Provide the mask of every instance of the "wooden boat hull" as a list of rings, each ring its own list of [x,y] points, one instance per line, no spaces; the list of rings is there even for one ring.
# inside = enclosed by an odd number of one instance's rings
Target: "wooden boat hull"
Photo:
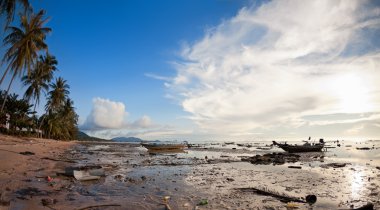
[[[274,141],[273,140],[273,144],[276,145],[287,152],[292,153],[310,152],[321,152],[324,146],[324,144],[306,145],[291,145],[278,143]]]
[[[167,151],[180,151],[185,149],[185,145],[181,144],[148,144],[142,143],[141,145],[146,148],[150,151],[154,152]]]

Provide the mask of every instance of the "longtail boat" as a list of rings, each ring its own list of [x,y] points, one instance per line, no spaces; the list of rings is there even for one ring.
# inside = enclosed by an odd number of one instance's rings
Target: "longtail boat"
[[[180,151],[185,149],[186,145],[184,144],[175,144],[167,143],[169,144],[159,143],[141,143],[142,146],[148,149],[149,152],[164,151]]]
[[[291,153],[306,152],[321,152],[324,147],[324,142],[321,138],[319,143],[312,144],[308,142],[307,142],[302,145],[293,145],[285,143],[278,143],[275,141],[273,141],[273,145],[275,145],[281,148],[287,152]]]

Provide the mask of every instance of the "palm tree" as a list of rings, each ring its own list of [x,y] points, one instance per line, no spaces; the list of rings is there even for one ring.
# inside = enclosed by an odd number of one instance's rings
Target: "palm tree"
[[[40,55],[39,59],[35,66],[35,67],[29,76],[25,75],[22,79],[24,86],[28,86],[28,87],[24,95],[24,98],[28,101],[30,101],[32,97],[35,99],[34,110],[35,113],[36,106],[39,104],[41,92],[44,91],[46,94],[49,88],[49,84],[53,76],[53,72],[57,70],[56,66],[58,62],[57,61],[54,56],[48,54],[45,56]]]
[[[24,12],[25,11],[31,8],[31,7],[28,0],[0,0],[0,15],[2,15],[6,16],[6,22],[5,27],[6,27],[11,23],[14,18],[14,14],[16,10],[16,4],[18,3],[24,8]]]
[[[46,110],[47,111],[58,112],[61,107],[63,106],[70,92],[68,89],[70,88],[66,80],[65,80],[61,77],[60,77],[56,79],[55,83],[50,84],[50,88],[52,89],[48,94],[48,100],[45,108]]]
[[[65,80],[61,77],[60,77],[56,79],[55,83],[50,84],[50,87],[52,90],[48,92],[48,96],[46,105],[45,106],[46,113],[42,116],[42,119],[39,127],[39,131],[43,125],[46,124],[48,125],[49,133],[50,135],[51,130],[57,126],[53,126],[54,122],[56,122],[58,117],[57,114],[61,109],[64,105],[67,99],[70,92],[69,91],[69,85],[68,85],[66,80]],[[43,122],[46,117],[48,119],[47,123]]]
[[[45,13],[43,9],[39,13],[35,14],[31,13],[31,14],[28,13],[20,16],[21,22],[20,27],[14,27],[10,26],[6,29],[11,32],[4,38],[3,43],[10,46],[6,52],[4,56],[3,61],[9,63],[0,81],[0,85],[1,85],[5,77],[10,69],[13,71],[13,75],[7,90],[7,94],[16,75],[23,75],[24,71],[22,70],[27,70],[30,76],[31,69],[38,58],[38,54],[40,50],[47,50],[47,45],[45,42],[46,35],[51,31],[51,29],[43,26],[47,21],[49,19],[42,19]],[[2,112],[5,104],[5,99],[1,109]]]

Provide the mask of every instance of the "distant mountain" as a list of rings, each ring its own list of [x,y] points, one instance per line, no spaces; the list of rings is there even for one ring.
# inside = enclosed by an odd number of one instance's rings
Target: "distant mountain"
[[[143,140],[139,138],[133,137],[114,137],[116,138],[112,138],[111,140],[117,142],[142,142]]]
[[[79,131],[78,131],[76,140],[77,139],[79,141],[108,141],[108,140],[95,137],[90,136],[83,132]]]

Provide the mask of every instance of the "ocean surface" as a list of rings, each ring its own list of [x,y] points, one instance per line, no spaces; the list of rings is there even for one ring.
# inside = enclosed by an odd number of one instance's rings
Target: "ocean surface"
[[[95,164],[101,165],[107,169],[105,178],[98,182],[78,186],[78,192],[89,192],[99,199],[114,201],[119,200],[132,202],[142,209],[163,209],[162,200],[165,196],[170,197],[168,203],[175,209],[241,209],[253,209],[257,208],[266,209],[280,209],[290,205],[280,201],[274,197],[258,195],[253,193],[242,192],[240,188],[258,188],[292,197],[303,198],[307,195],[316,195],[318,199],[316,203],[311,206],[304,204],[296,204],[301,209],[347,209],[364,205],[368,202],[374,203],[376,208],[380,208],[380,141],[375,140],[361,141],[342,141],[328,141],[327,150],[323,152],[299,153],[300,157],[296,162],[280,164],[253,164],[249,162],[242,162],[241,158],[270,153],[283,153],[282,149],[271,146],[271,142],[263,141],[237,143],[231,142],[212,142],[193,144],[191,148],[179,153],[172,153],[152,154],[138,144],[116,143],[83,143],[74,150],[72,154],[84,160],[78,165]],[[207,199],[207,205],[198,205],[202,199]],[[288,166],[300,166],[300,169],[288,168]]]

